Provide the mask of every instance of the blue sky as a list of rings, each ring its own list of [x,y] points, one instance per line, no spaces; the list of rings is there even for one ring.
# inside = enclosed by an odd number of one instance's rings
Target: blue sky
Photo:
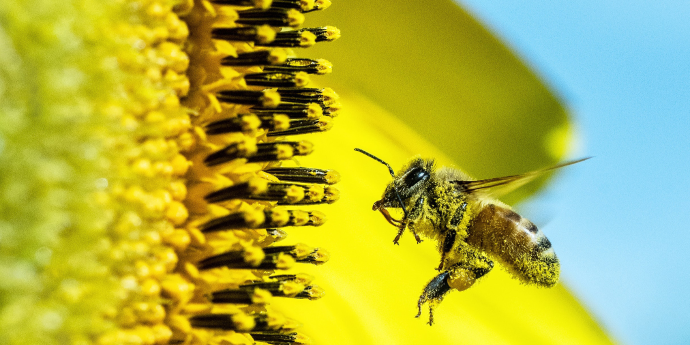
[[[538,221],[540,209],[550,213],[543,228],[553,243],[563,265],[562,278],[615,339],[625,344],[690,344],[690,222],[690,31],[690,4],[686,1],[535,1],[531,0],[509,1],[461,0],[461,4],[481,20],[555,89],[573,115],[580,138],[574,157],[595,156],[590,160],[565,170],[557,181],[538,199],[523,207]]]

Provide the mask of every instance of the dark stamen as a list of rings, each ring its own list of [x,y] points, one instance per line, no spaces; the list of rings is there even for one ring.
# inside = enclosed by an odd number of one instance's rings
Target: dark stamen
[[[288,226],[321,226],[325,221],[325,217],[323,213],[316,211],[309,212],[298,210],[291,210],[271,209],[273,210],[240,212],[231,214],[211,220],[201,226],[201,231],[205,233],[226,230],[230,230],[252,228],[270,228]]]
[[[262,73],[248,74],[244,76],[245,81],[248,85],[252,86],[275,87],[301,87],[307,84],[309,81],[308,75],[304,72],[297,72],[295,73]]]
[[[196,264],[199,269],[209,269],[221,267],[227,267],[233,269],[286,269],[290,267],[294,261],[289,254],[278,253],[274,254],[267,254],[261,261],[257,262],[248,261],[245,257],[245,251],[232,251],[209,257]],[[285,260],[286,256],[291,259],[288,261]]]
[[[271,131],[277,131],[286,130],[290,127],[290,122],[288,117],[284,115],[267,115],[259,116],[251,114],[242,114],[234,118],[225,119],[213,122],[205,126],[205,131],[207,135],[224,134],[234,132],[250,132],[259,128],[267,129]]]
[[[232,41],[240,41],[253,42],[256,44],[262,44],[264,45],[269,44],[276,38],[276,34],[270,26],[264,25],[265,26],[247,27],[221,28],[215,28],[211,30],[212,38],[221,40]]]
[[[247,0],[210,0],[212,3],[220,5],[244,6],[250,6],[258,8],[261,8],[262,5],[269,4],[267,1]]]
[[[250,334],[255,341],[264,342],[271,344],[278,345],[308,344],[311,343],[306,337],[296,332],[288,332],[271,331],[267,332],[251,332]]]
[[[307,1],[301,0],[273,0],[271,6],[278,8],[287,8],[296,9],[303,13],[306,13],[314,11],[321,10],[328,8],[331,4],[330,0],[317,0],[312,3]]]
[[[287,60],[285,51],[281,49],[274,49],[270,50],[265,50],[241,53],[236,57],[230,56],[224,57],[221,61],[221,65],[226,66],[252,66],[256,65],[260,66],[267,65],[279,65],[284,64]]]
[[[321,75],[331,73],[332,71],[332,64],[324,59],[317,60],[301,58],[292,58],[286,59],[285,63],[279,65],[267,66],[264,68],[264,72],[304,72],[310,74],[317,74]]]
[[[306,28],[295,31],[305,32],[306,31],[310,32],[316,36],[316,42],[329,41],[333,41],[337,39],[341,36],[340,30],[332,26],[327,26],[323,27],[311,28]]]
[[[337,101],[339,97],[332,89],[328,88],[321,89],[313,88],[281,88],[276,90],[280,96],[282,101],[288,103],[317,103],[324,109],[336,105],[339,109],[339,105]]]
[[[285,130],[269,131],[267,135],[270,137],[292,135],[296,135],[308,133],[323,132],[331,129],[333,125],[331,121],[331,118],[327,116],[324,116],[317,120],[294,120],[290,121],[290,128]]]
[[[261,9],[253,9],[241,11],[236,11],[239,17],[235,22],[236,24],[251,25],[268,25],[276,27],[287,26],[292,27],[296,27],[300,25],[304,22],[304,16],[298,11],[290,9],[274,8],[270,8],[265,10]]]
[[[255,44],[260,46],[275,47],[287,47],[285,48],[299,47],[304,48],[312,46],[316,43],[316,35],[312,33],[307,31],[303,32],[299,32],[296,30],[291,31],[283,32],[276,33],[274,38],[271,40],[265,40],[262,42],[255,41]]]
[[[280,97],[276,90],[270,89],[261,91],[239,90],[226,90],[217,92],[216,95],[217,99],[222,102],[240,104],[252,105],[274,110],[280,103]]]
[[[241,143],[233,143],[224,148],[209,155],[203,162],[208,166],[212,166],[222,164],[238,158],[246,158],[248,162],[264,162],[289,159],[295,156],[302,156],[310,154],[313,150],[313,146],[310,142],[304,141],[295,142],[289,141],[278,141],[269,143],[261,143],[257,144],[257,152],[252,152],[245,150],[241,150]]]
[[[319,104],[315,103],[302,104],[298,103],[285,103],[284,102],[273,108],[257,106],[251,108],[250,111],[258,115],[265,115],[284,114],[291,118],[306,118],[317,119],[325,114],[324,113],[323,109]]]
[[[284,181],[291,181],[309,183],[317,183],[334,184],[340,181],[340,176],[335,170],[325,170],[312,168],[300,167],[289,168],[283,167],[265,169],[264,171]]]
[[[239,331],[240,330],[237,324],[233,320],[233,314],[209,314],[205,315],[198,315],[194,316],[189,319],[190,322],[193,327],[204,328],[209,328],[218,329]]]

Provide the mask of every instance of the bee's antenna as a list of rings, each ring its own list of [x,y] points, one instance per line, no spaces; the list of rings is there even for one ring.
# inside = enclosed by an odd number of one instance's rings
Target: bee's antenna
[[[385,162],[377,157],[361,149],[357,148],[354,149],[354,150],[364,154],[377,161],[383,164],[388,168],[390,173],[392,177],[395,177],[395,175],[394,171],[389,164]]]
[[[394,171],[389,164],[385,162],[377,157],[361,149],[357,148],[354,149],[354,150],[364,154],[377,161],[383,164],[388,168],[391,175],[391,176],[395,178],[395,174]],[[404,213],[406,219],[408,214],[400,196],[396,189],[395,188],[396,196],[401,206]]]

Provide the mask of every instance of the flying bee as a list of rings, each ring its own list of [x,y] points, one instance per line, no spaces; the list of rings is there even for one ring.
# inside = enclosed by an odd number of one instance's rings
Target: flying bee
[[[551,288],[557,283],[560,271],[560,264],[548,238],[529,220],[520,216],[507,205],[493,198],[491,192],[500,187],[506,189],[515,188],[546,172],[583,161],[589,158],[567,162],[553,167],[522,174],[481,180],[474,180],[459,170],[447,167],[437,169],[432,159],[414,158],[396,174],[388,163],[360,149],[354,149],[387,166],[393,179],[386,188],[382,198],[373,204],[373,210],[381,212],[387,221],[398,229],[394,242],[396,245],[406,229],[410,230],[418,243],[422,241],[421,236],[436,241],[441,260],[437,269],[440,273],[427,284],[418,301],[418,318],[421,314],[424,303],[429,305],[429,325],[433,325],[433,310],[451,289],[462,291],[467,289],[494,267],[493,259],[499,261],[513,277],[525,283]],[[388,208],[403,209],[403,219],[396,219],[389,213]]]

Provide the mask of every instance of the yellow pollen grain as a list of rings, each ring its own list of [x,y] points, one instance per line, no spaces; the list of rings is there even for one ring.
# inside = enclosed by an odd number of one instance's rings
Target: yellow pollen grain
[[[178,154],[171,160],[172,170],[173,175],[179,176],[183,176],[186,173],[190,166],[190,162],[183,156]]]
[[[183,201],[187,196],[187,188],[184,182],[180,181],[172,181],[169,186],[168,189],[173,199],[174,200],[179,201]]]
[[[327,116],[321,116],[323,117],[319,118],[319,128],[321,131],[325,131],[331,129],[333,126],[333,122],[331,118]]]
[[[269,63],[273,65],[276,65],[284,63],[287,59],[287,54],[285,50],[280,48],[278,48],[272,50],[268,58]]]
[[[330,109],[329,114],[329,116],[333,118],[339,116],[339,111],[342,107],[341,103],[339,102],[334,102],[329,105]]]
[[[267,320],[268,328],[275,330],[289,330],[283,326],[289,321],[282,315],[274,312],[269,311],[267,314]]]
[[[268,181],[264,179],[257,177],[251,179],[248,183],[249,190],[252,195],[256,195],[265,193],[268,189]]]
[[[283,226],[288,223],[290,219],[290,215],[288,211],[283,209],[272,209],[271,212],[272,226]]]
[[[269,8],[272,4],[272,0],[255,0],[253,1],[255,9],[256,8],[263,9],[265,9]]]
[[[273,296],[272,295],[269,291],[262,289],[258,288],[253,291],[251,298],[253,304],[264,305],[268,304],[270,303]]]
[[[324,249],[322,248],[317,248],[315,252],[312,255],[314,259],[314,264],[320,265],[321,264],[325,263],[330,260],[330,253]]]
[[[300,187],[296,186],[292,185],[294,186],[289,186],[285,191],[286,195],[285,196],[285,200],[289,203],[295,203],[300,201],[304,199],[305,195],[304,189]]]
[[[150,327],[153,333],[154,339],[154,344],[159,345],[168,344],[173,334],[171,329],[167,326],[163,324],[157,324]]]
[[[304,273],[299,273],[295,275],[295,277],[294,281],[304,285],[309,285],[314,279],[315,278],[311,275]]]
[[[258,129],[261,124],[260,120],[256,115],[252,114],[251,115],[243,116],[241,120],[241,125],[243,133],[244,132],[250,132],[250,133]]]
[[[297,27],[303,24],[305,19],[304,15],[297,10],[293,9],[287,11],[288,26],[293,27]]]
[[[331,26],[327,26],[325,27],[326,31],[326,39],[330,41],[335,40],[341,37],[341,33],[340,30],[335,27]]]
[[[261,44],[266,44],[271,42],[275,39],[276,33],[270,26],[266,25],[263,25],[258,28],[257,29],[257,33],[255,39]]]
[[[323,88],[321,93],[322,95],[323,101],[327,104],[334,102],[339,99],[339,95],[331,88],[327,87]]]
[[[163,238],[163,242],[173,247],[176,251],[181,252],[185,250],[190,244],[192,242],[189,232],[190,231],[178,229],[180,230],[175,230]]]
[[[274,127],[275,131],[283,131],[289,129],[290,125],[290,118],[286,115],[282,114],[278,114],[273,117]]]
[[[341,178],[339,173],[337,171],[331,170],[327,172],[325,176],[325,179],[328,184],[334,184],[339,182]]]
[[[241,175],[258,174],[263,169],[263,165],[256,163],[245,163],[232,170],[232,174],[233,173],[237,175]],[[259,187],[258,190],[262,190],[263,187]]]
[[[300,9],[303,11],[309,11],[313,9],[315,5],[315,1],[313,0],[300,0]]]
[[[278,259],[276,262],[276,267],[280,269],[288,269],[293,267],[296,262],[296,260],[291,256],[287,254],[281,253],[278,255]]]
[[[462,291],[467,289],[474,284],[476,278],[474,273],[470,271],[464,270],[454,270],[451,274],[448,279],[448,284],[453,288],[459,290],[457,291]]]
[[[273,108],[277,107],[281,100],[280,95],[277,90],[278,89],[268,89],[263,91],[262,102],[262,106],[264,107]]]
[[[310,219],[309,213],[304,211],[299,210],[295,210],[294,212],[293,210],[293,221],[296,226],[299,226],[304,225],[308,223]]]
[[[244,213],[244,218],[245,222],[248,226],[249,227],[254,228],[259,226],[265,222],[265,217],[264,213],[258,210],[252,210],[254,211],[249,211]]]
[[[321,10],[326,9],[331,6],[332,2],[329,0],[316,0],[315,2],[315,6]]]
[[[184,334],[188,334],[192,331],[192,326],[187,318],[181,315],[172,315],[166,322],[170,327],[173,331],[177,331]]]
[[[277,145],[276,146],[276,155],[277,159],[281,160],[285,160],[290,159],[293,155],[293,147],[287,144],[279,144]]]
[[[286,296],[293,297],[304,290],[305,286],[301,284],[295,282],[289,281],[290,282],[286,282],[281,285],[281,290]]]
[[[204,246],[206,243],[206,239],[203,233],[197,228],[187,228],[190,238],[190,244],[199,247]]]
[[[251,138],[245,138],[245,140],[244,140],[238,144],[238,148],[242,155],[247,156],[251,155],[257,152],[258,150],[257,144],[255,139]]]
[[[325,191],[326,197],[326,202],[331,203],[335,202],[335,201],[339,200],[340,196],[340,192],[337,188],[329,186],[327,186]]]
[[[254,328],[255,326],[255,322],[254,318],[245,314],[237,314],[232,316],[232,321],[238,331],[248,331]]]
[[[316,35],[310,32],[306,31],[301,33],[300,38],[300,47],[309,47],[313,46],[316,42]]]
[[[313,287],[312,285],[308,292],[308,299],[311,300],[317,300],[325,296],[325,290],[318,286],[314,285]]]
[[[324,213],[317,211],[312,211],[311,213],[310,220],[313,224],[315,226],[320,226],[324,224],[326,220],[326,217]]]
[[[293,341],[294,344],[303,345],[311,345],[312,343],[311,339],[306,336],[302,334],[298,333],[294,340]]]
[[[324,187],[320,185],[313,185],[309,187],[308,194],[309,200],[314,201],[320,201],[324,196]]]
[[[214,308],[213,304],[209,303],[189,303],[184,305],[184,307],[182,311],[184,314],[193,315],[205,314],[210,312]]]
[[[294,78],[295,86],[298,87],[303,87],[307,85],[309,83],[310,79],[308,73],[304,72],[299,72],[297,73],[296,73]]]
[[[297,258],[298,259],[302,259],[306,257],[311,254],[314,250],[314,249],[304,244],[298,243],[299,244],[294,244],[295,248],[292,252]]]
[[[315,103],[310,103],[307,107],[307,118],[312,119],[317,119],[323,116],[323,110],[321,106]]]
[[[166,212],[166,217],[175,225],[182,225],[187,219],[189,215],[186,207],[180,202],[175,201],[171,202]]]
[[[312,152],[313,150],[313,145],[311,142],[307,141],[300,141],[297,147],[297,149],[298,153],[302,155],[306,155]]]
[[[332,63],[327,60],[323,59],[318,59],[317,62],[318,63],[317,68],[317,73],[321,75],[331,73],[333,67]]]
[[[248,247],[244,249],[243,257],[244,261],[253,266],[257,266],[261,264],[261,263],[265,257],[265,254],[261,248],[262,247]]]

